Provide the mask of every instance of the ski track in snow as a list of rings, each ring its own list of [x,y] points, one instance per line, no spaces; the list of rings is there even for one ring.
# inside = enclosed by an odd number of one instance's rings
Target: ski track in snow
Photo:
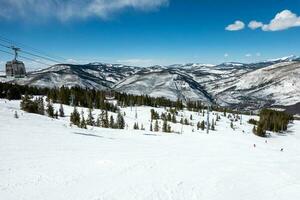
[[[235,132],[230,127],[230,121],[222,116],[221,121],[217,122],[216,130],[207,135],[204,130],[192,132],[192,127],[183,125],[183,134],[173,134],[149,132],[150,118],[150,107],[137,107],[138,119],[135,119],[135,108],[122,108],[126,113],[125,120],[128,125],[128,130],[118,130],[98,128],[81,129],[69,126],[69,121],[68,117],[57,120],[46,117],[28,113],[19,110],[19,101],[8,101],[0,98],[0,199],[11,200],[53,199],[92,200],[126,200],[144,199],[167,200],[197,200],[201,199],[222,200],[258,199],[271,200],[280,200],[284,199],[295,200],[300,199],[300,135],[300,122],[296,121],[290,126],[290,131],[283,136],[273,134],[266,145],[265,139],[251,134],[252,126],[245,122],[241,125],[235,121]],[[188,117],[193,113],[194,125],[198,121],[207,118],[188,111],[180,113]],[[145,126],[146,131],[132,131],[134,121]],[[180,132],[181,124],[172,124],[172,129]],[[65,112],[68,116],[73,108],[64,105]],[[15,110],[19,111],[19,120],[13,117]],[[248,120],[250,116],[243,116],[244,121]],[[158,108],[157,112],[163,112],[164,108]],[[95,117],[101,111],[95,110]],[[284,148],[284,152],[280,152],[280,148]],[[254,142],[258,147],[253,148]],[[84,109],[86,115],[88,110]]]

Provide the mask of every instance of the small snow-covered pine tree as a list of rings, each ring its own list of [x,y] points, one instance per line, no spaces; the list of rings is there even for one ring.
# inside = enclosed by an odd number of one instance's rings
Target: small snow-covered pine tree
[[[60,105],[59,112],[59,116],[62,117],[64,117],[65,116],[64,111],[63,105],[61,103]]]

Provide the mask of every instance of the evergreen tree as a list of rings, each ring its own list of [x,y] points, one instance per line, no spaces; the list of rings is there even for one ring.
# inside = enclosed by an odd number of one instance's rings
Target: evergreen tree
[[[124,129],[125,125],[125,121],[123,117],[120,112],[118,112],[117,119],[117,128],[120,129]]]
[[[168,123],[167,130],[167,132],[171,133],[172,132],[171,127]]]
[[[44,101],[42,97],[41,97],[37,99],[38,109],[37,107],[38,111],[38,114],[43,115],[44,115],[45,111],[44,106]]]
[[[199,122],[201,121],[197,122],[197,129],[198,131],[201,127],[201,123]]]
[[[139,130],[139,126],[137,122],[135,122],[134,125],[134,130]]]
[[[54,109],[52,104],[50,100],[47,102],[47,107],[46,111],[49,117],[54,118]]]
[[[176,117],[174,113],[172,116],[171,122],[172,121],[173,123],[177,123]]]
[[[60,105],[59,112],[59,116],[62,117],[64,117],[65,116],[64,111],[63,105],[61,103]]]
[[[82,128],[87,129],[86,120],[85,122],[84,113],[82,110],[81,115],[80,128]]]
[[[167,116],[167,121],[172,121],[172,117],[170,113],[168,113]]]
[[[184,124],[183,119],[182,117],[180,120],[180,124]]]
[[[92,111],[92,109],[90,106],[88,116],[86,122],[87,125],[91,126],[95,126],[95,123]]]
[[[152,132],[153,131],[152,122],[150,124],[150,131]]]
[[[167,130],[168,127],[167,120],[164,120],[163,123],[162,132],[168,132],[168,128]]]
[[[141,130],[145,130],[145,129],[142,123],[141,125]]]
[[[185,117],[184,122],[185,125],[189,125],[189,123],[187,119]]]
[[[212,119],[211,128],[211,130],[215,130],[215,126],[214,119]]]
[[[55,119],[58,119],[58,111],[55,111],[54,116]]]
[[[99,127],[101,126],[101,115],[99,114],[96,121],[96,126]]]
[[[154,130],[156,132],[160,131],[159,130],[158,120],[155,121]]]
[[[193,117],[191,113],[190,118],[190,120],[193,120]]]
[[[234,126],[232,121],[231,120],[230,126],[233,130],[234,128]]]
[[[101,121],[100,119],[101,123],[101,127],[108,128],[109,128],[109,125],[108,114],[106,110],[104,111],[103,109],[101,115]]]
[[[205,123],[203,119],[200,126],[200,127],[202,131],[205,129]]]
[[[74,109],[70,116],[70,119],[71,123],[79,127],[80,127],[80,116],[79,112],[78,112],[76,107],[74,107]]]
[[[110,116],[109,127],[111,128],[115,128],[115,125],[113,115]]]

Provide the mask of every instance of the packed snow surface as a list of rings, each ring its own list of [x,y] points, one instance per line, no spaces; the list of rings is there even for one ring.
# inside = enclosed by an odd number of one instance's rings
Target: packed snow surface
[[[0,99],[0,199],[11,200],[29,200],[38,199],[49,200],[91,200],[114,199],[131,200],[135,199],[190,200],[208,199],[213,200],[245,200],[249,199],[280,200],[284,199],[293,200],[300,200],[300,135],[300,124],[297,120],[291,126],[289,132],[283,135],[272,134],[267,140],[256,136],[251,133],[252,126],[246,123],[235,122],[235,132],[230,128],[229,120],[222,116],[216,127],[217,130],[207,134],[203,131],[193,131],[187,126],[183,128],[183,134],[154,133],[149,131],[150,107],[138,107],[136,111],[138,116],[135,121],[135,108],[124,108],[126,115],[125,120],[128,125],[127,130],[118,130],[88,127],[88,130],[70,127],[68,117],[56,120],[43,116],[23,112],[19,110],[19,101],[9,101]],[[147,131],[132,131],[132,123],[137,120],[143,120]],[[184,115],[188,116],[192,113],[196,120],[205,118],[201,115],[185,111]],[[72,108],[65,106],[65,111],[68,115]],[[14,111],[19,113],[19,119],[14,118]],[[251,117],[244,115],[244,122]],[[173,129],[183,127],[174,124]],[[279,150],[284,147],[283,153]]]

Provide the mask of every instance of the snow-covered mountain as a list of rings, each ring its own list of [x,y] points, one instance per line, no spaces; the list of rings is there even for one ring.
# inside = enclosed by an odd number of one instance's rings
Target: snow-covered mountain
[[[202,85],[193,79],[193,77],[186,73],[182,70],[178,68],[150,68],[141,70],[132,76],[128,77],[116,84],[113,88],[120,92],[124,92],[138,95],[145,94],[156,97],[162,96],[174,100],[180,99],[187,100],[200,100],[206,102],[212,102],[213,99],[202,86]]]
[[[287,62],[281,62],[265,67],[245,73],[235,79],[227,79],[219,80],[214,82],[215,86],[210,90],[214,92],[214,96],[220,104],[239,106],[255,106],[259,104],[262,106],[279,105],[292,105],[300,101],[300,61],[289,61]]]
[[[78,86],[103,90],[104,89],[113,89],[117,91],[140,95],[145,94],[156,97],[161,96],[174,100],[178,99],[187,100],[200,100],[206,102],[215,102],[221,105],[226,106],[242,108],[257,108],[276,105],[283,106],[290,106],[300,102],[300,62],[299,57],[294,56],[284,57],[284,58],[268,60],[263,62],[247,64],[234,62],[230,62],[214,65],[192,63],[186,64],[179,64],[168,66],[161,66],[157,65],[148,68],[128,66],[117,64],[91,63],[86,65],[59,64],[46,69],[30,72],[26,78],[22,79],[16,79],[0,78],[0,81],[13,82],[20,84],[42,87]]]
[[[139,69],[138,67],[134,67],[116,64],[91,63],[84,65],[60,64],[44,69],[27,73],[27,78],[15,80],[8,79],[8,81],[16,82],[19,84],[34,86],[43,87],[60,87],[64,86],[69,87],[76,86],[90,88],[99,89],[101,90],[111,88],[113,84],[135,73]]]

